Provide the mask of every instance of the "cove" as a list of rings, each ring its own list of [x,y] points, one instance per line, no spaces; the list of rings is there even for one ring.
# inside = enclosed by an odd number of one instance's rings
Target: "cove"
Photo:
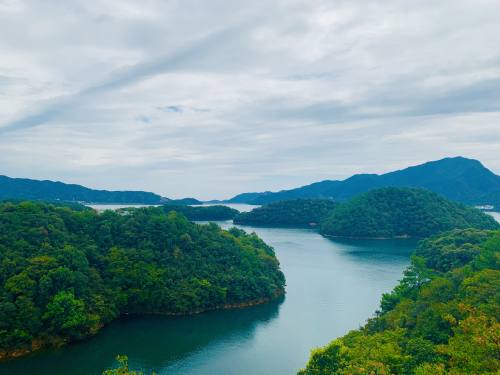
[[[0,364],[0,374],[98,374],[115,364],[114,357],[118,354],[128,355],[130,368],[165,374],[293,374],[306,364],[311,349],[325,344],[364,323],[376,311],[382,293],[390,291],[401,277],[416,243],[411,240],[349,240],[327,239],[312,230],[299,229],[258,228],[239,226],[248,231],[254,231],[274,248],[287,280],[287,293],[284,299],[267,304],[244,309],[210,312],[194,316],[180,317],[151,316],[121,319],[104,328],[96,337],[55,350],[48,350],[20,359]],[[230,222],[217,223],[225,228],[232,226]]]

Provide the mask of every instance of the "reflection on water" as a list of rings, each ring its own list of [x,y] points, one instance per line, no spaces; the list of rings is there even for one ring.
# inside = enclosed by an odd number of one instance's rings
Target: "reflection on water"
[[[0,368],[0,373],[24,374],[87,374],[100,373],[99,369],[103,369],[113,366],[116,354],[129,354],[131,367],[152,369],[158,373],[162,369],[179,362],[208,345],[214,345],[237,337],[240,342],[251,340],[258,325],[265,325],[279,315],[279,307],[284,299],[278,301],[245,309],[210,312],[192,316],[178,317],[156,316],[123,318],[104,328],[98,336],[57,350],[50,350],[4,364]]]
[[[148,371],[154,370],[159,374],[193,375],[204,374],[274,374],[293,374],[306,364],[311,349],[323,345],[364,323],[378,307],[381,294],[391,290],[400,278],[416,242],[404,240],[391,241],[347,240],[327,239],[310,229],[259,228],[242,226],[248,232],[254,231],[269,244],[274,247],[287,281],[285,301],[245,309],[213,312],[187,317],[144,317],[121,320],[110,325],[94,338],[54,351],[49,351],[0,365],[0,374],[97,374],[114,363],[113,358],[118,354],[128,354],[131,367]],[[224,228],[232,226],[231,222],[218,222]]]

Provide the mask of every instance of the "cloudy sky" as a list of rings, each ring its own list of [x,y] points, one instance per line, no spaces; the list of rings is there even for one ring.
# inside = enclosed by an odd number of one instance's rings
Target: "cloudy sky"
[[[461,155],[481,160],[488,167],[500,175],[500,2],[496,0],[343,1],[285,0],[245,1],[63,0],[0,0],[0,174],[77,183],[96,188],[149,190],[171,197],[225,198],[244,191],[280,190],[324,179],[341,179],[356,173],[380,173],[447,156]]]

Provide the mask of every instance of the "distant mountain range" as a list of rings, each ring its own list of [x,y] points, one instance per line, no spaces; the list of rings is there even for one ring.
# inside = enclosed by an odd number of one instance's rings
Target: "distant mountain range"
[[[189,204],[202,203],[192,198],[187,198],[179,200],[171,200],[151,192],[139,191],[118,191],[96,190],[79,185],[72,184],[68,184],[46,180],[38,180],[19,178],[12,178],[0,175],[0,200],[5,199],[20,199],[49,201],[80,202],[110,204],[114,203],[119,204]]]
[[[357,174],[345,180],[327,180],[289,190],[284,190],[277,192],[246,193],[240,194],[226,201],[228,203],[264,204],[284,200],[300,198],[328,198],[338,201],[344,201],[360,193],[376,188],[393,186],[406,187],[416,187],[423,188],[433,191],[453,200],[472,205],[491,205],[498,209],[500,205],[500,177],[482,165],[479,161],[462,157],[453,157],[430,162],[400,170],[380,175],[374,174]]]

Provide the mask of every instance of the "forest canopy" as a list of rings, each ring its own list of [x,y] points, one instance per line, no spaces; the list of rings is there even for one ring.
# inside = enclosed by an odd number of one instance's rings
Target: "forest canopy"
[[[399,285],[390,293],[383,295],[380,310],[362,329],[355,330],[323,347],[313,351],[306,369],[300,371],[299,375],[346,374],[496,374],[500,366],[499,348],[500,284],[499,256],[500,252],[500,231],[484,231],[471,229],[449,231],[421,242]]]
[[[198,206],[178,205],[169,204],[162,206],[165,212],[175,211],[183,214],[187,218],[192,221],[213,221],[230,220],[239,214],[238,210],[225,206],[221,205],[205,206]]]
[[[334,201],[327,199],[293,199],[272,203],[256,208],[249,212],[242,212],[233,219],[235,224],[270,226],[301,227],[310,227],[319,224],[337,205]]]
[[[105,324],[121,315],[158,313],[163,314],[184,314],[219,308],[265,302],[284,293],[284,278],[273,250],[255,235],[234,228],[226,232],[215,224],[199,225],[192,223],[183,215],[160,207],[107,211],[100,214],[93,210],[74,210],[70,208],[43,203],[26,201],[18,203],[6,202],[0,204],[0,358],[23,354],[43,346],[58,345],[94,334]]]
[[[382,238],[407,237],[424,238],[447,230],[468,228],[489,229],[498,229],[500,225],[490,216],[477,209],[468,207],[462,204],[451,201],[437,194],[427,190],[412,188],[398,188],[391,187],[376,189],[362,194],[345,203],[340,204],[324,221],[321,226],[321,234],[344,237],[365,238]]]

